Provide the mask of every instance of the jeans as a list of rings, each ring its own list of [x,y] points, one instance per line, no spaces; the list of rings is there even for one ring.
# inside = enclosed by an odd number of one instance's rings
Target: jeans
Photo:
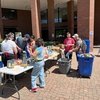
[[[44,60],[41,61],[35,62],[34,61],[33,66],[34,66],[31,74],[31,82],[32,88],[37,88],[36,82],[36,78],[39,77],[40,86],[45,86],[44,72]]]
[[[72,59],[72,53],[69,54],[69,58],[71,61]],[[69,52],[65,52],[65,56],[67,59],[68,57],[66,57],[66,54]]]
[[[78,63],[78,56],[77,55],[81,54],[83,53],[77,53],[76,54],[76,58]],[[78,70],[79,68],[79,63],[77,68]]]

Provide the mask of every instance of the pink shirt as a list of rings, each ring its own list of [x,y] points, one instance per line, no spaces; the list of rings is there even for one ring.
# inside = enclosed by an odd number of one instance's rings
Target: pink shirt
[[[65,45],[70,44],[75,44],[75,42],[73,38],[66,38],[64,41],[64,43]],[[67,52],[72,49],[73,46],[65,46],[65,52]]]

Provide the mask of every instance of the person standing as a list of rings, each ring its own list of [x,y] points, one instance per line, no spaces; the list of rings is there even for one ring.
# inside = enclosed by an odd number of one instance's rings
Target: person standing
[[[70,50],[74,47],[75,42],[73,38],[71,38],[71,34],[68,32],[66,33],[67,37],[64,41],[65,51],[65,57],[68,58],[66,55],[69,51]],[[72,59],[72,53],[71,53],[68,55],[70,60]]]
[[[76,52],[76,58],[78,62],[78,58],[77,55],[83,53],[81,46],[82,46],[82,40],[79,36],[78,34],[74,34],[72,37],[75,39],[76,43],[75,42],[75,47],[68,51],[71,52],[69,53]],[[79,67],[77,70],[78,72]]]
[[[31,74],[31,81],[32,89],[29,91],[34,92],[36,92],[38,88],[37,87],[36,82],[36,78],[39,77],[40,87],[40,88],[44,88],[45,86],[44,72],[44,62],[43,49],[43,39],[39,38],[36,40],[36,48],[34,52],[32,52],[32,48],[28,48],[30,49],[28,50],[30,54],[30,56],[32,56],[34,58],[35,62],[33,64],[34,67]]]
[[[33,34],[30,38],[30,41],[28,45],[29,48],[32,48],[32,52],[34,52],[35,48],[35,36]]]
[[[18,57],[18,58],[23,59],[23,51],[25,51],[27,47],[28,41],[30,39],[30,35],[29,34],[25,34],[23,38],[20,36],[16,39],[16,43],[19,48],[21,48],[21,50],[18,50],[18,55],[17,53]]]

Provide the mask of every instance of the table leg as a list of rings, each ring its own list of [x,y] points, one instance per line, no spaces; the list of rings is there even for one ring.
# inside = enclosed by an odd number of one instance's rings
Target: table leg
[[[5,73],[4,77],[4,81],[2,89],[2,94],[3,96],[3,91],[5,86],[7,82],[7,77]]]
[[[13,74],[13,83],[16,90],[18,94],[19,100],[20,100],[20,95],[17,87],[15,83],[15,76]]]
[[[5,73],[5,78],[4,83],[2,89],[2,96],[4,93],[3,94],[4,88],[8,88],[16,90],[18,94],[18,100],[20,100],[20,95],[17,87],[15,83],[15,76],[13,74],[13,82],[14,88],[13,88],[6,86],[8,79],[7,81],[7,77]]]

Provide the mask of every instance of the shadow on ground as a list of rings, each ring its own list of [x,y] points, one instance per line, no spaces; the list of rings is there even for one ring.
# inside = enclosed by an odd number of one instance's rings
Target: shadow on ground
[[[30,70],[26,72],[21,74],[22,75],[18,75],[16,79],[16,85],[18,89],[19,90],[23,88],[23,87],[27,87],[25,88],[30,89],[31,87],[31,74],[32,70]],[[3,95],[2,94],[2,84],[0,87],[0,97],[5,98],[5,99],[11,97],[18,99],[17,93],[15,89],[10,89],[15,87],[14,86],[12,83],[12,81],[9,81],[6,86],[9,86],[11,88],[5,88],[7,87],[4,88]],[[45,66],[44,66],[46,73],[52,66],[56,65],[57,61],[58,60],[48,60],[45,62]],[[16,92],[16,96],[14,95]]]
[[[100,55],[95,55],[96,57],[100,57]]]
[[[79,75],[78,71],[74,70],[76,69],[71,69],[70,72],[71,73],[65,74],[69,77],[79,77]],[[59,68],[57,68],[53,70],[52,73],[58,74],[62,74],[64,73],[60,73]]]
[[[45,68],[45,71],[49,70],[51,67],[57,65],[57,60],[47,60],[45,63],[44,70]]]
[[[23,74],[18,76],[16,81],[16,85],[18,89],[18,91],[24,87],[27,87],[29,90],[31,86],[31,78],[30,80],[31,76],[31,70],[30,70],[25,73],[23,73]],[[18,95],[14,95],[16,93],[17,94],[17,92],[14,87],[14,85],[12,81],[8,81],[6,86],[8,87],[4,87],[3,91],[3,95],[2,93],[2,89],[3,85],[0,86],[0,97],[5,98],[5,99],[11,97],[16,98],[14,99],[18,99]],[[8,88],[9,87],[11,88]],[[13,88],[13,89],[12,90],[12,88]],[[20,93],[20,92],[19,91],[19,93]]]
[[[79,78],[83,78],[90,79],[90,77],[82,76],[80,76],[79,72],[75,69],[73,69],[71,68],[69,73],[66,74],[67,77]],[[63,74],[61,73],[60,73],[59,68],[57,68],[53,70],[52,73],[59,74]]]
[[[69,74],[68,72],[67,77],[74,77],[79,78],[80,76],[79,77],[79,73],[76,69],[72,69],[71,67]]]

